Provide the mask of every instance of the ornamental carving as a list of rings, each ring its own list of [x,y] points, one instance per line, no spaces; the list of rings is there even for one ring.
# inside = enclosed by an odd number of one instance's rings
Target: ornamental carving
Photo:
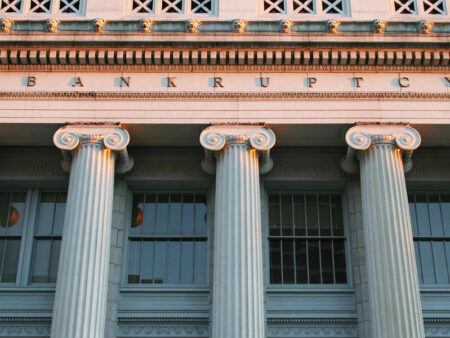
[[[149,19],[143,19],[140,21],[141,27],[143,32],[147,32],[145,33],[151,32],[151,28],[154,23],[154,21]]]
[[[58,26],[60,23],[60,21],[55,19],[51,19],[47,21],[47,28],[49,32],[53,32],[53,33],[58,31]]]
[[[378,20],[375,20],[373,26],[374,24],[375,31],[379,34],[385,33],[384,32],[384,30],[387,24],[386,21],[380,20],[376,19]]]
[[[339,31],[340,21],[333,19],[334,20],[330,20],[327,22],[327,26],[328,28],[330,33],[338,33]]]
[[[290,33],[291,31],[291,27],[293,26],[294,22],[289,20],[282,20],[280,23],[280,27],[282,32],[286,33]]]
[[[419,24],[420,31],[425,34],[429,34],[430,33],[433,26],[434,26],[434,22],[430,21],[421,21]]]
[[[70,125],[60,128],[54,135],[53,139],[55,146],[62,150],[64,157],[63,166],[64,170],[69,171],[70,169],[70,158],[67,153],[68,152],[76,149],[77,147],[93,143],[102,144],[105,148],[118,152],[119,160],[116,170],[119,173],[130,171],[133,165],[133,161],[128,155],[126,148],[130,140],[128,132],[124,129],[116,125],[108,125],[94,124],[92,125]]]
[[[103,32],[103,29],[105,25],[107,22],[107,20],[101,19],[95,19],[94,23],[95,31],[98,32]]]
[[[378,144],[391,144],[404,151],[403,159],[404,161],[404,171],[407,172],[412,168],[411,156],[413,151],[419,147],[421,143],[421,137],[417,130],[409,126],[400,124],[363,124],[350,128],[347,132],[345,139],[349,147],[347,151],[346,157],[342,159],[341,166],[343,170],[351,174],[355,174],[359,172],[359,167],[355,159],[355,152],[368,150],[371,147]]]
[[[10,28],[14,22],[13,20],[9,19],[2,19],[1,23],[1,27],[2,31],[6,33],[10,32]]]
[[[188,20],[186,24],[187,30],[192,33],[197,33],[199,32],[198,27],[200,26],[201,22],[201,21],[194,19],[190,19],[192,20]]]
[[[245,32],[245,29],[248,23],[247,21],[241,19],[237,19],[233,21],[233,27],[236,32],[241,33]]]

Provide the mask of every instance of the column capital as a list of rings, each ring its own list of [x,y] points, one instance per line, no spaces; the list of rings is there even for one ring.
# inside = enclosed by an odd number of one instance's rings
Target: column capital
[[[62,127],[55,132],[53,139],[55,146],[62,150],[64,158],[62,165],[65,171],[69,172],[71,159],[68,153],[84,145],[93,144],[100,144],[105,148],[117,152],[119,156],[119,160],[116,166],[116,172],[120,173],[124,173],[132,169],[134,163],[133,159],[129,157],[126,148],[130,140],[130,136],[126,130],[118,125],[112,124],[75,124]]]
[[[208,173],[215,174],[215,165],[212,154],[225,148],[226,146],[234,144],[245,144],[259,152],[261,156],[260,164],[261,162],[260,172],[265,173],[271,170],[273,163],[269,155],[270,149],[275,145],[276,137],[272,130],[262,125],[253,125],[237,124],[235,125],[227,124],[215,125],[205,128],[200,136],[200,142],[206,151],[205,159],[202,163],[202,168]]]
[[[365,151],[376,145],[383,144],[390,144],[404,152],[403,157],[405,172],[408,172],[412,167],[412,163],[411,158],[413,150],[417,149],[421,143],[421,138],[419,132],[415,129],[405,124],[361,124],[353,127],[348,130],[345,137],[347,145],[349,146],[346,156],[342,159],[341,164],[342,169],[348,173],[353,174],[359,173],[359,166],[356,161],[356,152]]]

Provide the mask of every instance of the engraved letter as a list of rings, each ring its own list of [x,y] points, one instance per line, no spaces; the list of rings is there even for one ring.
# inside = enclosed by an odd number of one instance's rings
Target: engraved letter
[[[260,80],[261,87],[267,88],[268,87],[270,82],[270,78],[268,77],[264,77],[266,78],[261,77]]]
[[[176,77],[167,77],[167,87],[176,87],[176,83],[175,85],[174,81]]]
[[[308,80],[308,87],[311,88],[314,86],[312,85],[317,83],[317,78],[313,77],[309,77]]]
[[[82,82],[80,77],[76,77],[72,85],[72,87],[84,87],[83,83]]]
[[[360,88],[360,82],[364,81],[363,80],[363,78],[361,77],[355,77],[353,78],[356,88]]]
[[[223,88],[224,86],[222,84],[222,80],[224,80],[220,77],[214,77],[214,88],[220,87]]]
[[[121,77],[120,80],[120,87],[123,87],[125,85],[127,87],[131,86],[130,85],[130,79],[132,78],[128,77],[126,79],[123,77]]]
[[[34,76],[28,76],[27,81],[27,87],[32,87],[36,85],[36,77]]]
[[[398,82],[400,86],[400,87],[405,88],[409,87],[409,78],[407,77],[400,77],[398,81]]]

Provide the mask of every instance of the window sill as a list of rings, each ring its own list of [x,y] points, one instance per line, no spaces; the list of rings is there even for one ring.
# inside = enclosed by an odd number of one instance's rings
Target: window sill
[[[349,285],[295,285],[275,286],[271,285],[266,287],[266,292],[269,293],[312,293],[316,292],[325,293],[337,293],[335,292],[344,293],[354,293],[354,288]]]
[[[147,292],[145,293],[152,292],[178,292],[183,293],[188,292],[192,293],[193,292],[210,292],[210,287],[201,285],[197,286],[193,285],[186,286],[188,285],[154,285],[150,286],[146,285],[141,286],[124,286],[120,288],[120,292]]]

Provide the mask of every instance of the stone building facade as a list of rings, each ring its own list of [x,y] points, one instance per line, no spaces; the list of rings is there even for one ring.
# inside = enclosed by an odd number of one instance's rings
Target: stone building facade
[[[107,2],[96,0],[0,0],[1,21],[0,46],[0,337],[121,337],[258,338],[317,337],[376,338],[450,337],[450,38],[449,0],[124,0]]]

